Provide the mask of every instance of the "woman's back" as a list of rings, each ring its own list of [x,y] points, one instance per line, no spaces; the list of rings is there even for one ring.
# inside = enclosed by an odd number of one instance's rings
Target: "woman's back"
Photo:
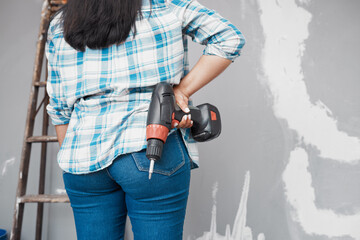
[[[49,28],[46,52],[49,62],[49,75],[47,88],[50,99],[47,109],[54,125],[63,124],[70,124],[58,155],[58,160],[61,168],[65,171],[75,173],[86,173],[98,170],[110,165],[117,155],[138,151],[146,147],[146,118],[153,88],[159,81],[164,81],[174,84],[179,84],[180,80],[189,72],[189,66],[187,56],[187,35],[191,36],[194,41],[208,46],[204,49],[204,54],[221,56],[232,60],[239,56],[244,40],[240,31],[216,12],[208,9],[201,5],[197,1],[183,0],[174,0],[167,4],[164,0],[152,0],[152,7],[148,0],[143,0],[142,12],[143,18],[137,17],[136,22],[136,36],[132,30],[127,39],[119,45],[114,45],[101,49],[92,49],[88,48],[83,52],[75,50],[65,41],[60,21],[61,13],[52,20]],[[189,135],[189,130],[182,129],[185,142],[192,160],[197,163],[198,155],[195,143]]]

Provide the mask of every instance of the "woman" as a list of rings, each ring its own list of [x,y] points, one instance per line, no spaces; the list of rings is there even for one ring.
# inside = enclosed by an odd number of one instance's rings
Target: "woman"
[[[126,215],[130,217],[135,239],[167,239],[171,240],[182,239],[182,234],[190,180],[190,170],[199,166],[196,144],[192,138],[189,129],[193,125],[190,114],[184,116],[180,123],[171,130],[164,146],[162,158],[156,163],[152,180],[148,179],[149,160],[145,157],[146,139],[146,117],[153,89],[158,82],[165,81],[173,85],[176,102],[183,111],[188,113],[189,97],[221,73],[240,55],[240,51],[244,44],[244,38],[239,30],[215,11],[205,7],[195,0],[173,0],[169,2],[162,0],[68,0],[67,4],[54,16],[50,23],[46,47],[46,55],[48,59],[48,71],[47,91],[50,98],[47,110],[55,127],[60,147],[57,158],[63,173],[64,184],[73,210],[78,239],[123,239]],[[202,56],[190,72],[187,55],[187,35],[195,42],[206,45]]]

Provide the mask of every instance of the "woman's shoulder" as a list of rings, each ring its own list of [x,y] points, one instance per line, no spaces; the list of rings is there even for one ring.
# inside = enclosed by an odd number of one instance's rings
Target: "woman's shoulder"
[[[195,0],[167,0],[168,3],[177,4],[177,5],[182,4],[186,4],[191,2]]]
[[[191,2],[195,1],[197,0],[167,0],[167,5],[176,16],[180,19],[182,19],[183,15],[184,15],[187,8]]]
[[[167,0],[168,4],[170,4],[181,7],[186,7],[187,5],[193,1],[197,1],[195,0]]]
[[[60,34],[62,34],[62,21],[61,14],[62,16],[62,11],[60,11],[56,13],[50,18],[49,28],[48,33],[52,36],[54,37]]]

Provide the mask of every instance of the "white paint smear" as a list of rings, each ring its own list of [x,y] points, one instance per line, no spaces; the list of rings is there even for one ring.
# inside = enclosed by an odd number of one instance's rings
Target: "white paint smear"
[[[43,1],[42,8],[42,12],[41,17],[44,17],[46,13],[46,9],[48,6],[48,2],[47,1]]]
[[[266,83],[269,88],[274,100],[274,113],[278,118],[286,120],[289,128],[294,130],[298,133],[299,139],[317,148],[320,152],[320,156],[324,158],[330,158],[340,162],[353,163],[358,163],[360,159],[360,139],[339,130],[337,125],[337,121],[325,105],[319,101],[313,104],[307,92],[301,65],[301,58],[305,48],[304,41],[309,37],[308,26],[312,17],[310,13],[296,4],[294,0],[278,0],[279,5],[273,0],[258,0],[261,12],[260,18],[265,37],[265,42],[262,60]]]
[[[56,191],[56,194],[66,194],[66,190],[64,189],[56,189],[55,193]]]
[[[309,37],[308,26],[312,17],[310,13],[296,4],[294,0],[257,0],[262,14],[260,18],[264,30],[265,42],[262,61],[265,78],[264,82],[271,92],[273,99],[273,108],[275,116],[286,121],[289,128],[296,131],[299,141],[317,148],[321,157],[335,160],[342,163],[355,164],[360,161],[360,139],[339,130],[337,124],[330,110],[320,100],[313,104],[307,91],[301,65],[301,60],[305,47],[304,41]],[[331,237],[347,235],[360,240],[360,214],[350,215],[342,215],[328,209],[318,209],[315,204],[315,194],[311,182],[311,176],[307,169],[308,163],[307,155],[304,149],[297,148],[291,154],[290,160],[283,175],[287,199],[293,208],[293,217],[301,226],[307,234],[325,235]],[[308,4],[310,0],[302,0],[299,4]]]
[[[1,176],[4,176],[7,172],[9,167],[12,166],[15,162],[15,157],[13,157],[9,159],[4,161],[4,162],[1,166]]]
[[[246,174],[239,206],[233,226],[233,232],[230,231],[230,226],[228,223],[226,226],[225,236],[220,235],[217,231],[216,218],[216,195],[218,188],[218,183],[214,183],[213,191],[214,205],[213,205],[211,222],[210,231],[203,233],[205,234],[196,240],[253,240],[251,228],[247,227],[246,224],[247,206],[247,202],[249,190],[250,179],[250,175],[249,170]],[[257,240],[265,240],[265,236],[263,233],[259,233]]]
[[[213,186],[212,196],[214,203],[215,205],[216,203],[216,197],[218,190],[218,182],[216,182]]]
[[[356,239],[360,239],[360,213],[353,215],[345,215],[337,214],[333,211],[329,209],[318,209],[315,204],[316,198],[314,189],[312,186],[312,177],[307,168],[309,165],[307,152],[302,148],[296,148],[291,153],[289,162],[283,174],[283,178],[285,185],[286,195],[289,202],[296,210],[296,217],[299,222],[301,222],[302,226],[306,233],[324,235],[331,237],[350,236]]]
[[[257,240],[265,240],[265,235],[262,233],[261,232],[258,236]]]

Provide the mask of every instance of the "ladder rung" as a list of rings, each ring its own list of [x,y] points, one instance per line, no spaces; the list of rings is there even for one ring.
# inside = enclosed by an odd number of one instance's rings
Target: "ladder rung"
[[[53,136],[35,136],[27,138],[27,142],[32,142],[30,143],[39,142],[58,142],[57,137]]]
[[[18,202],[23,203],[36,203],[40,202],[45,203],[65,203],[69,202],[69,199],[67,195],[66,194],[58,195],[47,195],[44,194],[40,195],[25,195],[21,197],[18,198]]]
[[[46,81],[42,81],[40,82],[36,82],[35,81],[34,86],[45,87],[47,82]]]
[[[66,3],[68,1],[64,0],[52,0],[50,1],[51,5],[62,5]]]

